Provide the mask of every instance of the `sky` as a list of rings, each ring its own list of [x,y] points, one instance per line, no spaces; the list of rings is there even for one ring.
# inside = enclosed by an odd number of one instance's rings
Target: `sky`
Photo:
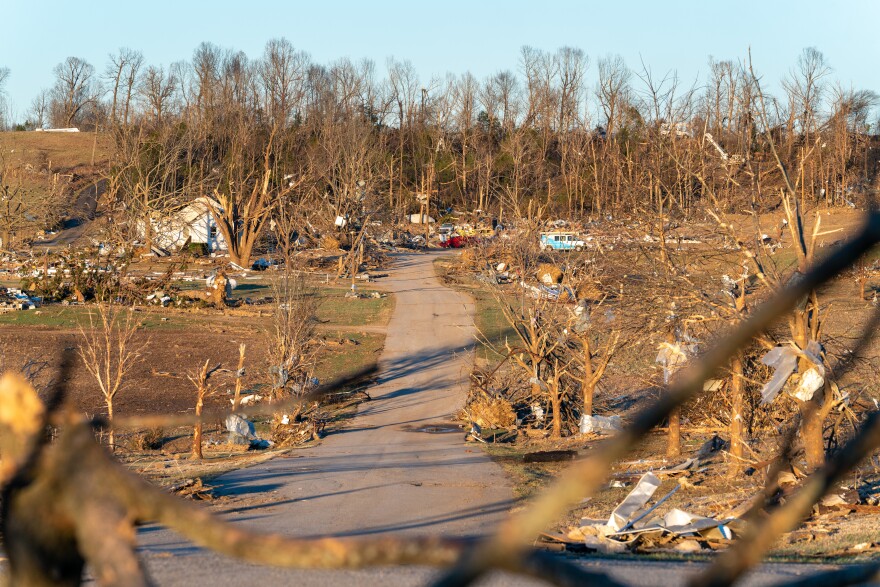
[[[447,0],[429,3],[416,0],[312,0],[307,2],[258,0],[159,0],[135,1],[1,0],[0,66],[12,70],[5,91],[15,120],[23,119],[35,94],[53,84],[52,68],[70,55],[86,59],[101,73],[108,62],[108,55],[125,46],[142,51],[147,63],[164,65],[189,58],[202,40],[241,51],[256,59],[269,39],[283,37],[322,64],[344,57],[373,59],[380,75],[389,57],[410,60],[424,81],[437,74],[472,72],[478,79],[502,70],[518,71],[520,47],[527,45],[550,51],[566,45],[581,48],[591,60],[587,83],[596,82],[595,59],[607,54],[621,54],[631,69],[640,70],[643,64],[659,77],[674,70],[683,84],[704,83],[709,59],[743,59],[750,48],[756,70],[771,92],[779,89],[779,80],[789,72],[804,47],[818,47],[833,69],[832,77],[848,88],[880,90],[880,0],[724,0],[536,0]]]

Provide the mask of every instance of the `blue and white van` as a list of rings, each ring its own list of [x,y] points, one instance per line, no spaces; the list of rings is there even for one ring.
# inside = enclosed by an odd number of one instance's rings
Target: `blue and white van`
[[[552,232],[550,233],[542,233],[540,236],[540,244],[542,249],[546,251],[551,251],[555,250],[560,251],[583,251],[586,245],[584,241],[577,235],[572,233],[558,232]]]

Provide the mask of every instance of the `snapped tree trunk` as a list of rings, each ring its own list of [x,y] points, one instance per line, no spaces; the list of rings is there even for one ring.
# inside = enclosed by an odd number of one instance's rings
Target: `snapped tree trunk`
[[[825,460],[824,441],[823,435],[824,429],[823,424],[821,398],[816,396],[811,400],[800,404],[801,417],[801,436],[808,468],[812,471],[822,466]]]
[[[677,457],[681,455],[680,428],[680,407],[676,407],[670,414],[669,419],[667,446],[667,457]]]
[[[728,473],[730,477],[735,477],[742,469],[744,453],[744,428],[743,405],[744,401],[743,384],[743,367],[741,355],[737,353],[733,358],[731,364],[731,412],[730,435],[730,451],[731,457]]]
[[[193,434],[192,458],[199,460],[203,459],[202,444],[202,424],[201,421],[194,425]],[[200,393],[197,400],[195,411],[197,417],[201,416],[204,400],[203,395]]]
[[[583,351],[584,377],[582,381],[582,388],[583,404],[582,415],[593,416],[593,402],[596,382],[593,374],[592,357],[589,336],[582,337],[583,343]]]
[[[234,412],[239,408],[240,404],[243,371],[245,358],[246,344],[242,343],[239,348],[239,358],[238,369],[236,373],[236,377],[234,395],[232,411]]]

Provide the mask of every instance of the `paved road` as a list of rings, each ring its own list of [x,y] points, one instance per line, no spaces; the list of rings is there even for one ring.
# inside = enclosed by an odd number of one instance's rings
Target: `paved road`
[[[223,476],[211,482],[224,494],[235,496],[244,503],[267,498],[266,502],[235,508],[225,516],[255,530],[301,536],[358,536],[391,533],[440,533],[460,536],[481,534],[494,525],[511,505],[511,487],[500,469],[478,449],[464,444],[462,431],[449,425],[464,401],[471,364],[471,346],[473,339],[472,300],[442,285],[433,273],[434,255],[414,253],[398,256],[389,277],[382,280],[383,287],[395,295],[396,306],[388,326],[377,385],[370,390],[373,401],[363,405],[356,419],[345,429],[326,438],[318,447]],[[332,578],[328,572],[281,571],[245,565],[196,549],[173,533],[157,527],[147,527],[139,534],[151,575],[162,585],[247,585],[259,581],[295,580],[299,584],[325,584]],[[388,570],[336,575],[367,577],[367,584],[397,583],[399,579],[390,579]],[[412,584],[414,575],[403,573],[400,584]]]
[[[469,347],[472,339],[472,303],[468,298],[442,286],[432,273],[433,255],[409,254],[400,256],[384,287],[396,295],[396,307],[390,322],[378,385],[370,391],[374,401],[365,404],[351,426],[326,438],[320,446],[220,477],[212,483],[223,493],[233,496],[231,508],[224,513],[225,518],[252,529],[298,536],[359,536],[389,533],[442,533],[448,535],[476,535],[484,532],[500,519],[511,503],[511,489],[498,467],[477,450],[464,445],[461,433],[433,433],[421,431],[446,424],[463,402],[470,365]],[[424,585],[436,571],[419,567],[372,569],[361,571],[293,571],[248,565],[198,549],[174,533],[155,525],[140,530],[139,539],[149,572],[159,585],[255,586],[296,584],[304,586],[337,585],[363,587],[383,585]],[[582,559],[582,566],[602,570],[631,585],[678,585],[699,569],[703,564],[599,559]],[[792,579],[817,568],[811,565],[766,565],[745,584],[766,585]],[[494,574],[480,585],[537,585],[522,578]]]
[[[34,248],[45,248],[50,249],[63,248],[77,241],[85,232],[87,228],[96,217],[98,198],[107,190],[107,180],[100,180],[87,186],[80,191],[68,215],[62,222],[61,228],[50,240],[38,241],[33,244]]]

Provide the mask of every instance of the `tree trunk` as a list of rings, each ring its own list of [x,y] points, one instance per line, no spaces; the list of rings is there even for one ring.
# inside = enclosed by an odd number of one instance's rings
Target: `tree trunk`
[[[192,458],[199,460],[203,459],[202,446],[202,423],[200,421],[194,425],[193,433]],[[201,416],[204,400],[203,395],[200,393],[197,399],[195,413],[197,417]]]
[[[113,427],[111,426],[108,433],[108,442],[110,450],[115,452],[115,436]],[[108,414],[108,422],[112,423],[113,415],[113,402],[112,398],[107,398],[106,402]]]
[[[743,406],[744,395],[743,390],[743,367],[741,355],[737,353],[732,360],[731,367],[731,412],[730,435],[730,450],[731,458],[728,473],[730,477],[735,477],[742,470],[744,442],[743,433],[744,429]]]
[[[150,254],[152,250],[153,246],[151,219],[149,213],[146,218],[145,225],[145,254]]]
[[[595,381],[591,378],[585,381],[582,386],[583,400],[583,404],[582,415],[593,416],[593,402],[595,391]]]
[[[551,391],[552,426],[551,438],[557,439],[561,437],[562,424],[561,411],[561,400],[557,386],[556,388]]]
[[[242,384],[242,375],[244,367],[246,344],[242,343],[239,348],[239,360],[236,376],[233,405],[232,410],[234,412],[239,408]]]
[[[584,378],[582,381],[582,388],[583,404],[582,415],[592,416],[594,395],[596,382],[593,375],[592,356],[589,338],[588,335],[582,337],[584,370]]]
[[[822,466],[825,460],[823,432],[823,426],[821,398],[814,397],[811,401],[801,403],[801,433],[808,469],[812,471]]]
[[[680,407],[676,407],[670,414],[669,419],[667,447],[666,457],[677,457],[681,455],[680,430]]]

